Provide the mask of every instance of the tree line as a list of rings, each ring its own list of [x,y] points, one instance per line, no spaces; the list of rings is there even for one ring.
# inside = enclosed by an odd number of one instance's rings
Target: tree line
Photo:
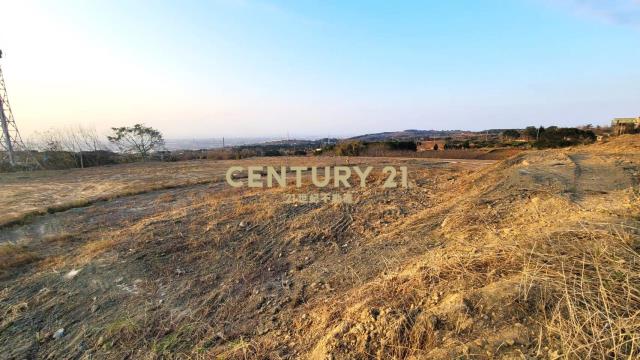
[[[165,149],[163,136],[159,130],[139,124],[127,127],[113,127],[110,134],[105,137],[100,136],[94,129],[79,125],[50,129],[34,133],[26,142],[27,148],[43,167],[49,169],[78,168],[134,161],[146,161],[156,154],[162,155]]]
[[[550,126],[546,128],[541,126],[539,127],[530,126],[521,131],[513,129],[503,131],[502,136],[511,139],[519,139],[523,138],[531,142],[533,147],[540,148],[552,148],[570,146],[582,144],[587,144],[596,141],[597,137],[593,130],[589,129],[587,125],[586,129],[574,128],[565,128],[554,126]]]

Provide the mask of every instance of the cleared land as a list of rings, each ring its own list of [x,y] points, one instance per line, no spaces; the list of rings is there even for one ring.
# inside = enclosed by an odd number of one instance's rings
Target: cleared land
[[[257,159],[239,161],[144,164],[77,171],[11,175],[2,178],[0,207],[12,215],[18,224],[0,229],[2,276],[0,280],[0,346],[3,357],[128,357],[317,358],[520,358],[524,356],[543,358],[636,358],[640,352],[640,201],[640,143],[630,135],[603,145],[524,153],[499,163],[418,159],[312,158],[316,166],[338,163],[409,166],[410,189],[354,188],[355,204],[285,204],[283,189],[232,189],[220,180],[230,164],[308,164],[309,158]],[[316,192],[307,185],[299,192]],[[62,327],[64,335],[53,336]]]

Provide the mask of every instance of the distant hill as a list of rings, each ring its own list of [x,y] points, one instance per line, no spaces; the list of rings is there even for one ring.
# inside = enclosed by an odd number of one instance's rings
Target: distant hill
[[[281,146],[285,147],[290,146],[310,146],[321,147],[328,144],[336,144],[339,140],[336,138],[324,138],[320,139],[315,139],[311,140],[307,139],[298,139],[282,140],[278,140],[270,141],[262,143],[255,145],[262,146]]]
[[[418,140],[428,138],[438,138],[455,137],[481,135],[498,135],[507,129],[492,129],[479,131],[461,130],[426,130],[408,129],[408,130],[389,132],[385,132],[361,135],[349,138],[349,140],[370,141],[408,140]]]
[[[440,138],[470,133],[469,131],[457,130],[424,130],[408,129],[408,130],[392,132],[385,132],[361,135],[350,138],[351,140],[368,141],[405,140],[414,140],[418,139],[436,137]]]
[[[169,150],[173,151],[178,150],[192,150],[209,149],[222,148],[223,144],[228,147],[262,143],[275,140],[274,138],[264,137],[228,137],[224,138],[224,144],[222,136],[218,138],[204,138],[182,139],[165,139],[165,147]]]

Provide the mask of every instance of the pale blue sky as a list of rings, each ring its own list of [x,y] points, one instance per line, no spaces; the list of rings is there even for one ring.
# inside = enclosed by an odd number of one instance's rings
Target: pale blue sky
[[[110,126],[143,122],[164,131],[166,137],[279,136],[342,135],[413,128],[424,129],[480,129],[551,125],[605,124],[614,116],[640,116],[640,0],[597,0],[287,1],[248,0],[192,1],[0,1],[0,48],[6,53],[2,63],[14,114],[22,131],[27,134],[38,128],[82,123],[105,131]]]

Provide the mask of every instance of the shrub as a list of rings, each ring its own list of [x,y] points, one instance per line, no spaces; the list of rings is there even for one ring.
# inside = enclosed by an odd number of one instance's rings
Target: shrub
[[[358,156],[366,147],[362,142],[358,141],[346,141],[337,144],[335,148],[336,155],[341,156]]]

